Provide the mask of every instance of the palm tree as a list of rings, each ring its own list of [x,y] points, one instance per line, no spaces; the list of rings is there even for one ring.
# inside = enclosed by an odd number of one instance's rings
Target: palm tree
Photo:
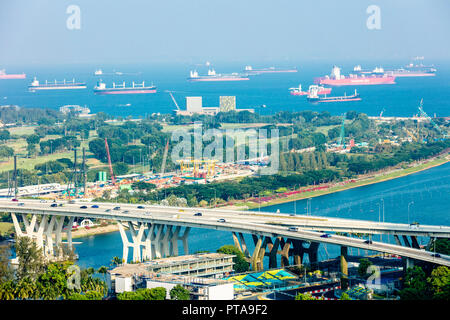
[[[117,256],[114,256],[111,262],[111,265],[113,265],[117,266],[121,264],[122,264],[122,259]]]
[[[106,275],[108,270],[106,266],[101,266],[97,271],[98,273],[103,274],[104,278],[105,283],[106,281]]]

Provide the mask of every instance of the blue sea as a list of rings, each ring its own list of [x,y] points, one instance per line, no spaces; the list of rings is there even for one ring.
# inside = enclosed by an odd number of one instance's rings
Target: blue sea
[[[0,80],[0,105],[17,105],[25,107],[49,108],[56,109],[64,105],[78,105],[90,107],[92,113],[105,112],[117,116],[138,118],[154,113],[171,113],[175,106],[166,90],[172,91],[180,107],[185,109],[185,96],[203,96],[203,106],[214,107],[219,106],[219,97],[223,95],[236,96],[237,108],[253,108],[260,114],[272,114],[281,110],[292,111],[310,110],[327,111],[334,115],[339,115],[346,111],[355,110],[373,116],[378,116],[383,109],[384,116],[411,116],[416,113],[420,99],[424,98],[424,110],[431,116],[450,116],[450,62],[432,62],[438,70],[435,77],[397,78],[395,85],[333,87],[332,95],[352,94],[356,88],[361,95],[363,101],[351,102],[339,102],[323,104],[309,104],[304,96],[291,96],[288,89],[300,85],[306,90],[315,78],[329,74],[334,64],[341,66],[343,74],[348,75],[356,64],[361,64],[363,68],[372,69],[377,66],[382,66],[387,69],[405,66],[408,61],[348,61],[334,62],[330,61],[282,62],[269,64],[252,64],[253,68],[275,67],[284,68],[297,67],[298,73],[265,74],[252,76],[249,81],[227,82],[187,82],[189,71],[195,69],[201,74],[205,74],[208,68],[204,65],[174,63],[154,65],[102,65],[28,66],[4,66],[8,73],[27,73],[27,78],[23,80]],[[100,78],[110,87],[113,81],[130,85],[132,81],[156,85],[159,91],[155,94],[133,95],[116,95],[98,96],[93,93],[93,87]],[[28,92],[27,86],[32,82],[34,76],[41,82],[66,79],[87,82],[87,89],[40,92]],[[224,63],[213,66],[217,73],[242,72],[246,63]],[[122,72],[124,75],[112,75],[94,76],[94,71],[100,67],[104,73]]]

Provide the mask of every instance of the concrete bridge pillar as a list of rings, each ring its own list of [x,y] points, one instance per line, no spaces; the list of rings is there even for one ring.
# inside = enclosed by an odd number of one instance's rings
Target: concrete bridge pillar
[[[348,256],[348,247],[344,246],[341,246],[340,266],[341,273],[343,277],[347,278],[348,276],[348,262],[347,264]]]
[[[189,253],[188,243],[189,227],[185,229],[182,236],[180,236],[181,226],[176,226],[159,224],[143,223],[139,222],[134,224],[128,221],[125,226],[130,230],[131,240],[128,238],[124,224],[119,223],[119,229],[123,244],[123,260],[126,264],[130,247],[133,249],[133,261],[135,262],[171,256],[177,256],[179,252],[178,240],[182,241],[185,254]]]
[[[11,213],[13,223],[17,237],[28,237],[36,243],[37,248],[41,249],[43,254],[46,259],[50,260],[65,259],[65,254],[63,249],[62,234],[64,226],[65,218],[64,216],[55,216],[44,214],[40,215],[40,221],[39,223],[37,214],[32,215],[31,220],[23,213],[21,217],[25,230],[22,230],[17,216],[15,213]],[[71,252],[73,250],[72,237],[72,228],[74,217],[69,217],[69,221],[66,230],[68,244],[68,248]]]

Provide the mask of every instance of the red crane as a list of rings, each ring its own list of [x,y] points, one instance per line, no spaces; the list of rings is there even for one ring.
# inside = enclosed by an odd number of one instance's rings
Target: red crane
[[[112,167],[111,160],[107,138],[105,138],[105,146],[107,154],[109,167],[110,171],[111,178],[112,182],[112,183],[114,186],[116,182]]]

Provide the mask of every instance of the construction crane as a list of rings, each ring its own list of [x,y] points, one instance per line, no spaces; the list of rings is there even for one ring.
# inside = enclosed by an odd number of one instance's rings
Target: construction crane
[[[404,128],[404,129],[409,136],[415,141],[417,142],[418,140],[418,138],[410,131],[406,128]]]
[[[161,168],[161,176],[163,176],[164,175],[166,162],[169,146],[169,139],[168,139],[166,144],[164,152],[163,157]]]
[[[180,109],[173,95],[172,96],[172,91],[166,90],[164,91],[167,92],[168,92],[172,99],[174,103],[178,110],[180,110]]]
[[[345,132],[345,123],[346,113],[343,114],[343,115],[341,127],[340,136],[338,142],[338,146],[343,148],[344,150],[345,148],[345,136],[344,138]]]
[[[427,115],[427,114],[423,109],[423,97],[421,100],[418,108],[420,115],[426,117],[438,132],[443,135],[444,138],[447,138],[448,136],[447,134],[443,132],[441,128],[432,120],[432,118]]]
[[[116,184],[116,180],[113,171],[111,160],[107,138],[105,138],[105,147],[107,154],[108,161],[109,167],[111,178],[112,184],[114,185]]]

